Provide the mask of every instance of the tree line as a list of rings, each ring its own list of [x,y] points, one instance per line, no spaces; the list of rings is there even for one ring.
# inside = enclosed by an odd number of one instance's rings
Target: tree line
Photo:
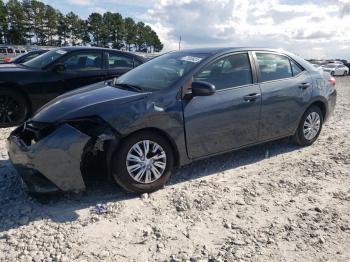
[[[118,49],[132,50],[141,52],[154,51],[161,51],[163,46],[156,32],[149,26],[142,22],[135,22],[131,17],[123,18],[121,14],[109,12],[102,14],[94,12],[90,14],[86,20],[81,18],[72,11],[65,15],[51,6],[35,0],[10,0],[6,3],[2,0],[0,0],[0,44],[13,45],[26,45],[55,46],[78,45],[88,45],[104,47],[111,47]]]

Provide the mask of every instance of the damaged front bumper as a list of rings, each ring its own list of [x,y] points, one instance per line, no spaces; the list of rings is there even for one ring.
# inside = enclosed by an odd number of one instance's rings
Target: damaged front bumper
[[[35,193],[49,193],[59,191],[70,191],[77,192],[85,190],[85,185],[81,171],[81,161],[85,146],[91,137],[85,134],[68,124],[63,124],[47,135],[37,140],[37,129],[28,126],[24,124],[13,131],[7,141],[7,146],[10,160],[20,175],[27,191]]]

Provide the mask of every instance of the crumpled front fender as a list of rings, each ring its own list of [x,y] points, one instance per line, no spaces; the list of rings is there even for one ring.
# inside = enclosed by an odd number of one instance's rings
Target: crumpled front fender
[[[85,146],[90,138],[88,135],[82,133],[78,130],[68,124],[64,124],[49,135],[38,142],[31,145],[27,146],[15,131],[8,139],[7,143],[10,160],[21,175],[25,175],[26,171],[28,173],[38,172],[44,176],[61,190],[64,191],[81,191],[85,190],[85,184],[80,169],[81,159]]]

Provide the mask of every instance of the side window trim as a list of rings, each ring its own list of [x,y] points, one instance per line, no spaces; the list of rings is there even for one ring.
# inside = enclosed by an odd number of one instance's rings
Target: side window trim
[[[242,85],[239,86],[229,87],[215,91],[218,93],[229,91],[239,89],[246,88],[254,86],[255,86],[259,83],[254,83],[250,84]]]
[[[290,64],[292,72],[292,76],[295,77],[296,77],[304,73],[305,69],[298,63],[294,60],[288,57],[289,59]],[[301,70],[299,74],[294,75],[294,72],[292,64],[293,63]]]
[[[273,82],[284,81],[299,77],[299,76],[305,72],[305,69],[298,63],[287,55],[276,52],[270,51],[252,51],[255,62],[257,69],[257,73],[258,83],[266,83]],[[291,67],[292,73],[292,77],[285,78],[272,80],[264,81],[261,80],[261,73],[257,57],[256,54],[259,53],[264,53],[273,54],[286,57],[288,60],[289,58],[289,63]],[[291,64],[291,60],[292,61],[302,69],[302,72],[299,74],[294,76]]]

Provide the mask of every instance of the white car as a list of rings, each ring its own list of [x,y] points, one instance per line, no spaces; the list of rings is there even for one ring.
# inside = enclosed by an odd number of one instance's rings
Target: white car
[[[321,71],[323,70],[322,66],[318,64],[312,64],[315,68]]]
[[[342,75],[344,76],[349,74],[349,68],[343,64],[331,63],[332,64],[328,64],[324,66],[323,67],[323,71],[328,72],[332,75]]]

